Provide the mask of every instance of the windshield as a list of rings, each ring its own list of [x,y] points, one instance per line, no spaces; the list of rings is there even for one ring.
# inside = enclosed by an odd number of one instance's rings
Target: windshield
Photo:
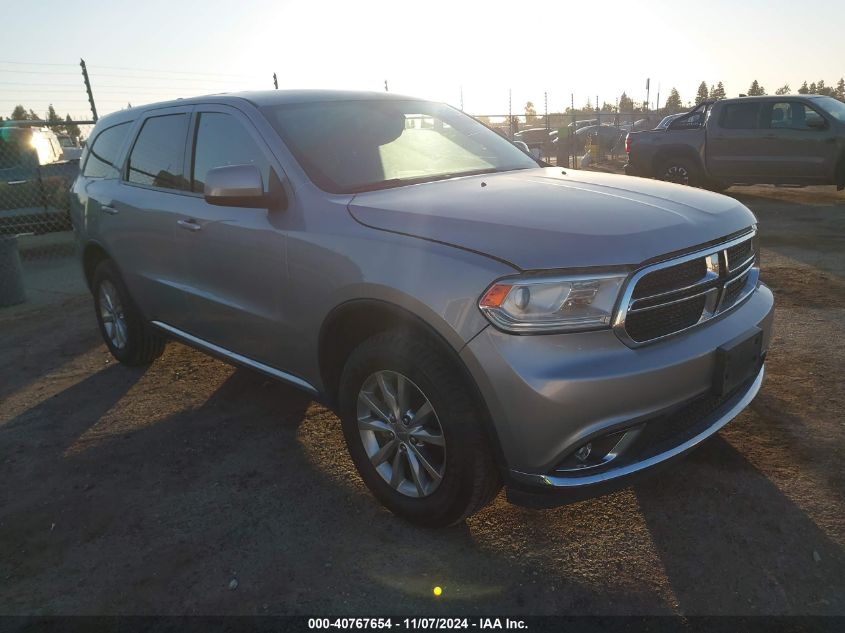
[[[841,122],[845,122],[845,103],[831,97],[821,97],[813,102],[821,107],[828,113]]]
[[[262,110],[313,182],[322,189],[335,193],[346,193],[385,188],[458,176],[538,167],[538,163],[496,133],[470,117],[446,105],[418,100],[382,100],[374,99],[265,106]]]

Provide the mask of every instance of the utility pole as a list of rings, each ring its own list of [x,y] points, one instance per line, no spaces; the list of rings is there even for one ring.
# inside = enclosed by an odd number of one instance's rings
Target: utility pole
[[[550,127],[550,125],[548,113],[548,103],[547,92],[544,92],[544,109],[546,125],[546,127],[547,131]]]
[[[90,106],[93,120],[96,122],[98,119],[95,103],[89,78],[86,66],[84,59],[80,59],[80,64]]]
[[[388,82],[385,78],[384,85],[385,92],[388,92]]]
[[[513,140],[514,130],[513,132],[514,124],[513,126],[512,105],[512,89],[509,88],[509,94],[508,117],[508,123],[510,134],[511,141]]]
[[[277,91],[278,89],[278,85],[277,76],[275,72],[273,74],[273,79],[274,87]]]
[[[645,105],[646,113],[647,113],[649,109],[650,97],[650,78],[647,78],[646,86],[647,96]]]

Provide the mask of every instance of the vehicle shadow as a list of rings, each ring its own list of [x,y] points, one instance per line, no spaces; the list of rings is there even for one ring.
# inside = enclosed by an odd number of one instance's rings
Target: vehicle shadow
[[[635,487],[642,513],[662,562],[681,612],[685,614],[842,614],[845,610],[845,583],[840,571],[845,568],[845,556],[841,547],[830,539],[816,524],[762,473],[722,437],[716,436],[672,470]]]
[[[712,441],[670,475],[611,496],[540,513],[507,505],[502,498],[461,526],[444,530],[419,529],[391,515],[373,500],[354,471],[334,414],[298,392],[245,369],[236,370],[178,345],[164,362],[143,370],[109,366],[0,426],[0,446],[9,447],[11,458],[0,465],[4,485],[0,508],[0,574],[5,579],[0,611],[9,614],[330,614],[369,615],[388,613],[440,614],[707,613],[843,613],[841,580],[832,581],[845,562],[841,550],[757,470],[723,440]],[[176,380],[177,368],[196,369],[196,373]],[[433,586],[444,587],[443,599],[433,598]]]

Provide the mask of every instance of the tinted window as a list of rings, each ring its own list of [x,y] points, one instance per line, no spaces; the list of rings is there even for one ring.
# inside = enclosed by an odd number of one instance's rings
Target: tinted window
[[[200,113],[195,140],[194,161],[191,176],[191,187],[193,192],[203,192],[206,173],[213,168],[230,165],[255,164],[261,172],[266,191],[269,178],[269,163],[253,139],[240,123],[231,115],[223,113]]]
[[[85,164],[83,175],[88,177],[111,178],[117,177],[119,168],[118,164],[119,158],[118,153],[129,130],[129,121],[103,130],[89,147],[88,152],[88,157]]]
[[[497,172],[537,167],[537,163],[495,132],[463,113],[444,105],[425,101],[374,99],[370,100],[325,102],[268,106],[263,111],[311,179],[320,187],[331,192],[342,193],[391,187],[476,173]]]
[[[782,129],[813,130],[825,125],[823,117],[817,112],[805,104],[796,102],[780,102],[773,104],[769,118],[769,124],[771,128]]]
[[[187,189],[183,175],[184,147],[188,124],[188,114],[175,114],[150,118],[145,121],[132,150],[129,159],[128,181],[150,186],[174,189]]]
[[[726,105],[722,120],[722,127],[729,129],[756,129],[758,126],[758,116],[760,107],[760,103],[737,103]]]

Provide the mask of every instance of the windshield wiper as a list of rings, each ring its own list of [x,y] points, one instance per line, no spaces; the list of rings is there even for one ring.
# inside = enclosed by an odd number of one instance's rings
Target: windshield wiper
[[[406,185],[427,183],[459,177],[496,173],[510,170],[494,168],[485,168],[483,169],[473,170],[462,172],[440,174],[407,179],[395,178],[356,186],[346,191],[346,193],[359,193],[391,188]]]

